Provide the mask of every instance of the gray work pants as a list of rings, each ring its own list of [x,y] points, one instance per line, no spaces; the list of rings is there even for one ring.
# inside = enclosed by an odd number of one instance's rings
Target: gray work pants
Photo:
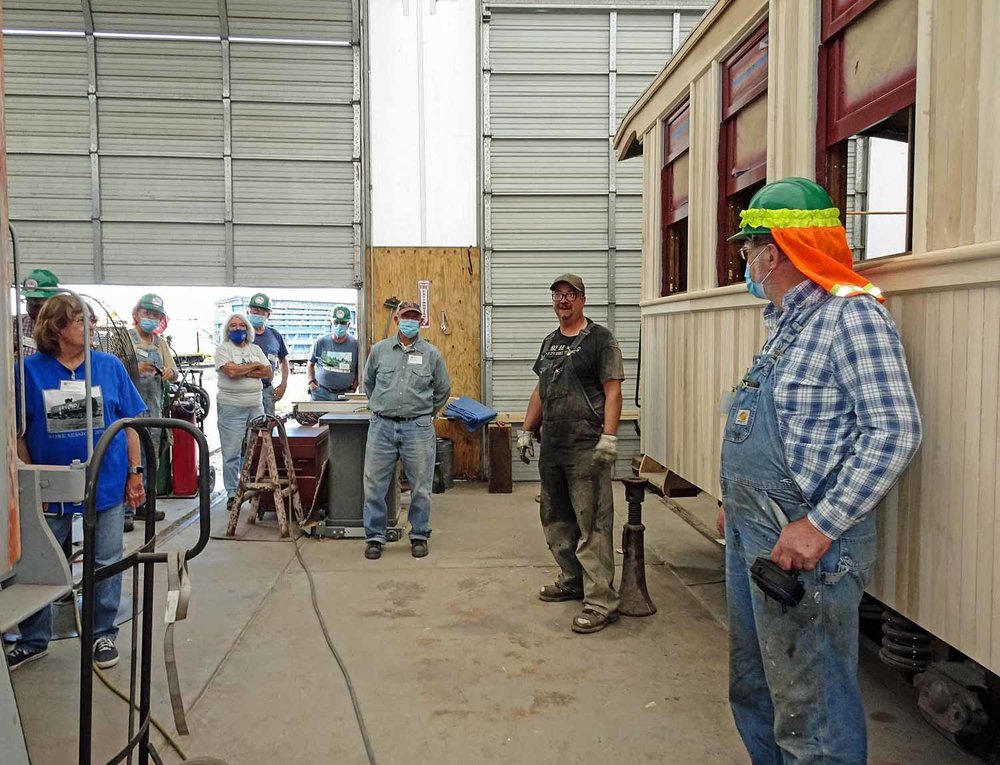
[[[569,459],[551,459],[544,444],[539,463],[541,486],[540,516],[547,544],[561,570],[558,583],[567,589],[583,592],[585,606],[606,615],[618,611],[619,596],[613,585],[615,571],[613,537],[614,508],[612,486],[612,466],[596,469],[593,464],[593,451],[579,451]]]

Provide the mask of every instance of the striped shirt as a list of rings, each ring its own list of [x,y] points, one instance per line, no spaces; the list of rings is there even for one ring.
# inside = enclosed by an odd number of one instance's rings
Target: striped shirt
[[[807,516],[816,528],[834,540],[858,522],[882,500],[908,465],[922,440],[921,421],[907,367],[903,347],[893,320],[882,304],[870,297],[836,298],[808,279],[787,292],[780,310],[771,303],[763,313],[768,336],[765,351],[784,325],[816,304],[822,304],[810,318],[795,343],[788,349],[775,370],[774,403],[788,467],[813,508]]]

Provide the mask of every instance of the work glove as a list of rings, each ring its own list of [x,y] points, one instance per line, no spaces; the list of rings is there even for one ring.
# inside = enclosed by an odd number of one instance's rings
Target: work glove
[[[594,455],[594,462],[596,466],[601,468],[613,465],[617,457],[618,450],[617,443],[617,437],[603,433],[596,445]]]
[[[532,432],[520,430],[517,439],[517,446],[520,458],[525,464],[530,464],[530,457],[534,457],[533,436]]]

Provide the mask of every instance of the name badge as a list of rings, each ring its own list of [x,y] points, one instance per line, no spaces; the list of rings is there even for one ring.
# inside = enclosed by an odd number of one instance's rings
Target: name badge
[[[143,358],[148,358],[149,354],[148,351],[136,348],[135,351],[136,355]]]
[[[85,380],[62,380],[60,388],[63,392],[75,394],[85,395],[86,391]]]
[[[423,361],[422,355],[418,354],[408,354],[408,364],[413,365],[422,365]]]

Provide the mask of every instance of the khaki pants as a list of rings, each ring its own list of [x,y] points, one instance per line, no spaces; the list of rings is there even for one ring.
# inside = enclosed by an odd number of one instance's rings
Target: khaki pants
[[[584,592],[584,605],[606,615],[618,611],[619,596],[613,585],[615,571],[612,530],[614,517],[611,466],[598,470],[593,467],[593,451],[578,452],[574,459],[555,461],[543,454],[539,462],[541,485],[540,517],[547,544],[561,570],[559,584],[568,589]]]

